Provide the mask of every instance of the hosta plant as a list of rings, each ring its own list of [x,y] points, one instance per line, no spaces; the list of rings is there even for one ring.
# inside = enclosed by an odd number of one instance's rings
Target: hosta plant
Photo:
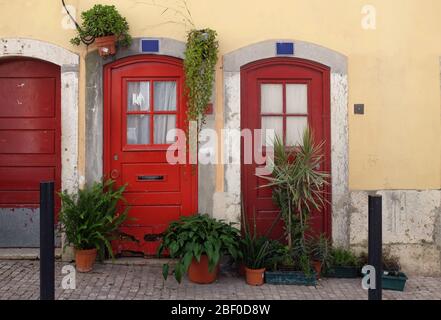
[[[198,263],[203,255],[207,255],[209,271],[212,272],[218,264],[223,254],[229,254],[234,260],[241,256],[239,248],[240,231],[231,223],[227,223],[222,220],[217,220],[205,214],[186,217],[188,216],[182,216],[178,221],[172,222],[164,233],[161,245],[158,249],[158,255],[160,256],[168,250],[169,257],[179,259],[175,265],[173,273],[177,281],[180,283],[183,276],[187,271],[194,258]],[[163,264],[163,278],[167,279],[169,271],[169,264]]]

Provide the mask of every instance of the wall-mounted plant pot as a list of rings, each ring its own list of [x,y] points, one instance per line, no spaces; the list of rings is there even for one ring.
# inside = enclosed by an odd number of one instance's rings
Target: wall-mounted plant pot
[[[360,275],[359,269],[358,267],[350,266],[337,266],[329,269],[324,276],[330,278],[358,278]]]
[[[265,281],[267,284],[284,285],[297,285],[312,286],[316,286],[317,283],[316,274],[317,273],[313,272],[309,275],[307,275],[303,272],[299,271],[266,271],[265,274]]]
[[[108,36],[95,38],[95,43],[98,48],[99,55],[102,57],[106,57],[110,55],[114,55],[116,52],[116,36],[114,35],[110,35],[112,36]]]
[[[219,271],[219,263],[212,272],[209,272],[209,268],[208,257],[207,255],[201,255],[199,263],[196,259],[193,259],[189,267],[188,272],[188,277],[190,281],[195,283],[202,284],[209,284],[214,282],[217,278]]]
[[[382,286],[384,290],[404,291],[405,285],[408,278],[407,277],[404,273],[400,272],[397,274],[392,274],[386,271],[385,271],[382,277]]]
[[[246,278],[246,282],[248,285],[255,286],[260,286],[264,284],[264,276],[265,268],[259,269],[250,269],[246,267],[245,266]]]
[[[97,255],[97,249],[81,250],[76,249],[75,252],[75,262],[77,271],[82,272],[88,272],[92,271]]]

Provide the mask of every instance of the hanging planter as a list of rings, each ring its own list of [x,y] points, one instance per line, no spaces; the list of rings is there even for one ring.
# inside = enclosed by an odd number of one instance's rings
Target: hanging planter
[[[129,26],[125,18],[120,15],[115,6],[103,5],[98,4],[86,11],[82,12],[81,16],[83,21],[81,27],[76,23],[78,35],[71,40],[71,44],[78,45],[82,43],[89,45],[95,42],[100,56],[105,57],[115,54],[117,44],[121,46],[126,47],[131,44],[132,39],[128,32],[129,30]]]
[[[209,104],[213,91],[213,86],[215,75],[215,69],[218,59],[218,44],[216,31],[207,28],[198,30],[194,29],[188,32],[186,49],[184,55],[184,66],[186,81],[186,86],[188,101],[188,121],[197,121],[199,130],[204,125],[206,115],[210,105]]]

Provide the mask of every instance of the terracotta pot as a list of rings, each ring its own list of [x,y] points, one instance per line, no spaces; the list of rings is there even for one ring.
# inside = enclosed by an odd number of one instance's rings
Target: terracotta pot
[[[319,279],[321,275],[321,271],[322,265],[321,261],[315,261],[315,259],[313,262],[313,266],[316,273],[316,278]]]
[[[188,272],[188,277],[190,281],[195,283],[202,284],[210,284],[216,280],[219,272],[219,263],[211,273],[209,272],[208,261],[208,255],[202,255],[199,262],[195,259],[193,259],[189,267]]]
[[[110,35],[112,36],[108,36],[95,38],[95,43],[98,48],[99,54],[100,56],[105,57],[110,55],[114,55],[116,53],[116,49],[115,45],[116,41],[116,36],[114,35]]]
[[[75,257],[76,267],[77,271],[82,272],[90,272],[93,268],[93,266],[95,262],[97,254],[97,249],[90,249],[88,250],[76,250],[75,253]]]
[[[264,276],[265,268],[259,269],[250,269],[246,267],[245,266],[246,276],[246,283],[253,286],[259,286],[263,285],[264,281]]]

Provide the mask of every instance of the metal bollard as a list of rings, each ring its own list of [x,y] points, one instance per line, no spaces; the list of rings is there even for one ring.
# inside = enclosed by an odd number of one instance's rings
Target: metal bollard
[[[368,300],[382,300],[382,276],[383,272],[382,265],[382,196],[369,196],[369,200],[368,235],[368,264],[375,268],[376,281],[376,285],[375,289],[369,289],[368,294]]]
[[[54,231],[54,182],[41,182],[40,185],[40,300],[54,300],[55,296],[55,254]]]

